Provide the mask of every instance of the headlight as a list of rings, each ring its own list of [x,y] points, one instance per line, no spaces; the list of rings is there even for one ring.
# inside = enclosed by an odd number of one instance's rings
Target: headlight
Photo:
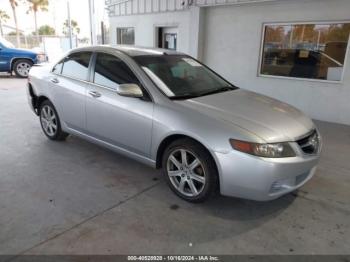
[[[269,158],[275,158],[292,157],[296,156],[296,155],[289,143],[278,143],[264,144],[254,143],[243,141],[238,140],[230,139],[230,143],[234,149],[242,152],[257,156]]]
[[[44,54],[38,54],[37,57],[38,62],[45,62],[46,60],[46,55]]]

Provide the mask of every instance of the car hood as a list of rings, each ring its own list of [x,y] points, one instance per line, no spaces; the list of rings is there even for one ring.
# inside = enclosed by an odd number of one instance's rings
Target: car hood
[[[178,102],[183,105],[191,108],[209,116],[240,127],[254,134],[267,142],[271,143],[275,142],[294,141],[307,133],[314,128],[313,122],[299,110],[287,104],[272,98],[241,89],[205,96]]]
[[[15,48],[11,48],[10,51],[15,54],[19,54],[32,55],[37,55],[38,53],[38,52],[28,49]]]

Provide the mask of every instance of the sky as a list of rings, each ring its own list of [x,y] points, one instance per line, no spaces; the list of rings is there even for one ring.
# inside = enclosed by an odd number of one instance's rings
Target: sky
[[[49,12],[38,12],[38,27],[47,24],[55,28],[57,34],[62,35],[63,22],[67,19],[67,1],[70,1],[71,19],[77,21],[81,31],[79,35],[80,38],[86,37],[90,37],[89,16],[89,9],[88,0],[49,0]],[[20,3],[17,9],[17,14],[19,29],[23,30],[27,33],[35,32],[34,25],[34,18],[33,13],[27,13],[28,5]],[[99,32],[99,25],[101,21],[108,22],[108,16],[104,8],[104,0],[95,0],[96,28],[97,32]],[[11,18],[5,24],[9,26],[14,26],[12,11],[9,0],[0,0],[0,9],[6,11]],[[4,32],[7,33],[14,30],[4,28]]]

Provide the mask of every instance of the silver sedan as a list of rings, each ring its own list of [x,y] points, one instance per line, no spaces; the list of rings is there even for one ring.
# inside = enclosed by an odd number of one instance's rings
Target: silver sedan
[[[201,63],[187,55],[168,50],[140,48],[127,46],[98,46],[73,50],[53,66],[34,67],[29,74],[28,95],[30,105],[39,118],[43,132],[50,140],[64,140],[69,134],[78,136],[157,168],[161,168],[170,187],[176,194],[187,201],[200,202],[219,191],[223,195],[256,200],[271,200],[297,189],[305,183],[314,175],[320,154],[321,140],[319,133],[311,120],[296,108],[271,98],[238,88]]]

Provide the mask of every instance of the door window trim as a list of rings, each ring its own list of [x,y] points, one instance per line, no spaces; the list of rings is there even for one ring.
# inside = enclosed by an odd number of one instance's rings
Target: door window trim
[[[62,75],[63,65],[64,65],[64,61],[66,57],[65,57],[61,59],[53,66],[52,67],[50,71],[50,73],[55,74],[53,75],[58,75],[58,76]],[[62,67],[61,68],[60,73],[55,73],[54,70],[57,65],[59,64],[62,63]]]
[[[55,75],[78,81],[84,82],[85,83],[89,83],[91,66],[92,64],[92,60],[94,52],[92,51],[76,51],[78,52],[74,52],[70,53],[63,58],[57,63],[53,66],[50,72]],[[68,57],[74,54],[83,53],[85,52],[86,53],[91,53],[90,59],[88,67],[88,73],[86,79],[75,78],[75,77],[64,75],[63,72],[64,65]],[[53,70],[57,64],[58,64],[63,61],[63,63],[60,74],[53,72]]]

